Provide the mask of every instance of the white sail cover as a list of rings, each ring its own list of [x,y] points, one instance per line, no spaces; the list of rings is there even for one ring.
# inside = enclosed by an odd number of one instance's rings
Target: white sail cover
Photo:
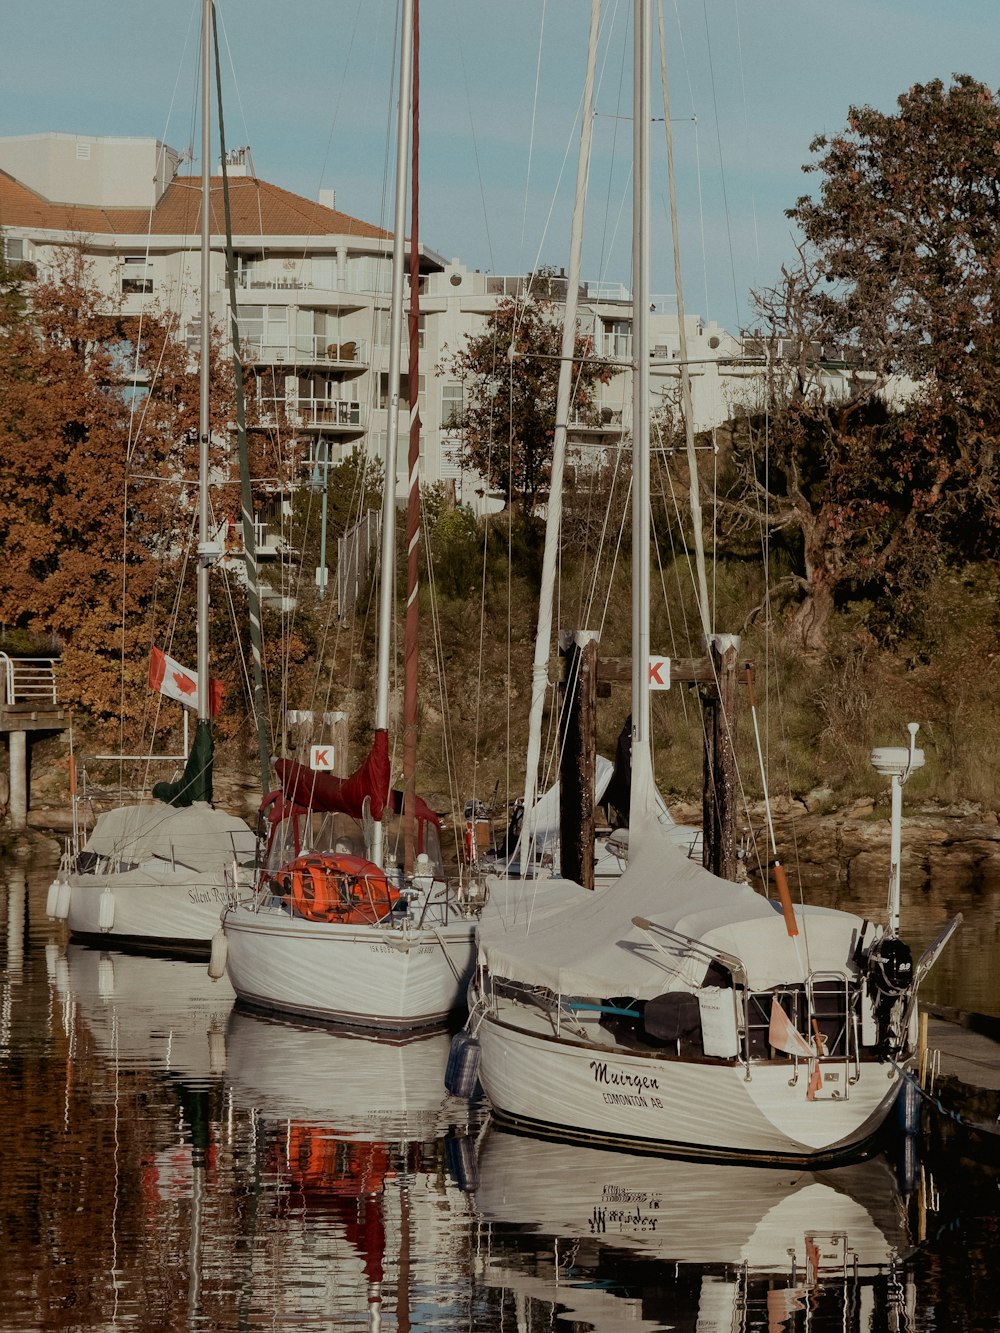
[[[530,836],[536,852],[540,854],[559,842],[560,832],[560,788],[557,782],[539,798],[525,817],[522,828],[522,839]],[[599,804],[605,793],[614,771],[613,762],[597,754],[595,766],[595,804]]]
[[[140,864],[157,858],[194,871],[213,871],[235,859],[242,862],[253,858],[256,848],[255,835],[241,819],[201,803],[181,808],[158,804],[118,807],[100,815],[83,849],[102,857]]]
[[[741,960],[750,989],[759,990],[803,981],[806,971],[855,975],[853,955],[864,921],[854,914],[815,907],[795,908],[800,934],[794,941],[787,932],[780,904],[765,898],[748,885],[722,880],[680,852],[663,829],[653,820],[619,881],[598,893],[560,885],[558,905],[540,890],[534,910],[512,921],[502,912],[485,912],[478,933],[480,957],[493,975],[571,996],[652,998],[668,990],[694,990],[702,985],[712,957],[727,955]],[[632,924],[636,916],[653,924],[653,931]]]

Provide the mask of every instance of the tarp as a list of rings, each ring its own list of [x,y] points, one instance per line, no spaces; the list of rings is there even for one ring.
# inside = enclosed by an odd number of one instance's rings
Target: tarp
[[[196,871],[214,872],[236,859],[241,862],[251,859],[256,852],[256,838],[243,820],[207,806],[175,807],[151,804],[118,807],[100,815],[83,849],[98,856],[140,864],[155,858],[184,866]]]
[[[668,830],[653,824],[644,828],[641,843],[618,882],[597,893],[560,886],[560,906],[546,904],[544,887],[538,889],[535,912],[518,914],[514,923],[500,911],[485,913],[478,932],[480,954],[493,974],[568,995],[649,999],[668,990],[694,990],[703,983],[710,959],[722,952],[740,959],[752,990],[803,981],[806,969],[856,974],[853,955],[864,921],[854,914],[809,906],[795,908],[800,931],[796,941],[788,936],[779,903],[764,898],[750,886],[721,879],[684,855],[671,841]],[[657,927],[700,942],[696,949],[633,925],[633,917],[644,918]]]

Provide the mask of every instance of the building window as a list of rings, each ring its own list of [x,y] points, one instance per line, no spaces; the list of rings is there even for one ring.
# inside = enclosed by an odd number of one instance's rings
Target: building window
[[[389,405],[389,377],[387,373],[378,375],[377,397],[376,408],[383,410],[387,409]],[[409,383],[407,374],[402,374],[400,378],[399,393],[399,411],[406,414],[409,410]],[[423,376],[418,384],[418,394],[422,391]]]
[[[463,406],[463,394],[461,382],[447,382],[442,385],[441,398],[441,425],[443,429],[448,429],[451,424],[460,417]]]
[[[125,256],[123,260],[122,288],[122,295],[149,294],[153,293],[153,281],[149,273],[151,265],[144,256]]]
[[[389,346],[391,329],[391,313],[387,310],[376,310],[375,315],[375,343],[381,346]],[[426,319],[426,314],[418,314],[418,348],[423,349],[425,345]],[[405,348],[408,344],[408,324],[405,314],[402,326],[402,341]]]
[[[8,262],[17,263],[22,262],[26,257],[26,252],[25,241],[21,238],[14,238],[6,237],[4,240],[4,257]]]

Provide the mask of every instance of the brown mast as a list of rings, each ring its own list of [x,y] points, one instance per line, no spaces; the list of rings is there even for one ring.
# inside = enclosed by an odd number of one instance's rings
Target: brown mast
[[[410,419],[408,454],[408,496],[406,531],[407,553],[407,598],[404,649],[404,718],[403,751],[404,792],[403,813],[404,873],[413,873],[416,853],[416,802],[417,692],[419,641],[419,581],[418,562],[420,531],[420,422],[418,400],[419,378],[419,245],[418,237],[419,85],[419,0],[413,0],[411,175],[411,226],[409,258],[408,358],[408,395]]]

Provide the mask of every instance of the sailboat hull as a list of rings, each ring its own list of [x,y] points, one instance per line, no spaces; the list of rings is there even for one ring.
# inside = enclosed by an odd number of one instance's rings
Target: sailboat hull
[[[52,896],[54,914],[66,920],[72,937],[113,947],[139,948],[145,951],[207,957],[224,908],[239,889],[245,867],[253,864],[257,844],[253,833],[242,820],[204,805],[178,808],[153,804],[117,808],[101,815],[81,852],[61,867]]]
[[[452,1012],[462,1007],[474,964],[474,922],[467,920],[432,926],[352,925],[304,920],[278,908],[240,906],[227,911],[222,921],[227,945],[227,971],[240,1002],[260,1009],[361,1028],[397,1031],[443,1023]]]
[[[901,1076],[896,1066],[873,1061],[850,1066],[845,1062],[824,1063],[825,1091],[814,1099],[808,1098],[809,1062],[800,1062],[797,1075],[788,1061],[762,1061],[744,1065],[635,1052],[567,1034],[555,1036],[548,1019],[525,1006],[499,1001],[475,1029],[482,1048],[480,1079],[499,1122],[534,1133],[640,1151],[722,1160],[735,1159],[788,1164],[833,1162],[858,1155],[883,1124],[899,1091]]]
[[[93,882],[95,877],[69,876],[70,904],[67,922],[73,938],[110,947],[128,947],[193,957],[208,957],[212,937],[219,928],[221,916],[228,897],[221,879],[180,874],[169,880],[134,871]],[[107,894],[113,902],[113,924],[106,928],[109,906]]]

